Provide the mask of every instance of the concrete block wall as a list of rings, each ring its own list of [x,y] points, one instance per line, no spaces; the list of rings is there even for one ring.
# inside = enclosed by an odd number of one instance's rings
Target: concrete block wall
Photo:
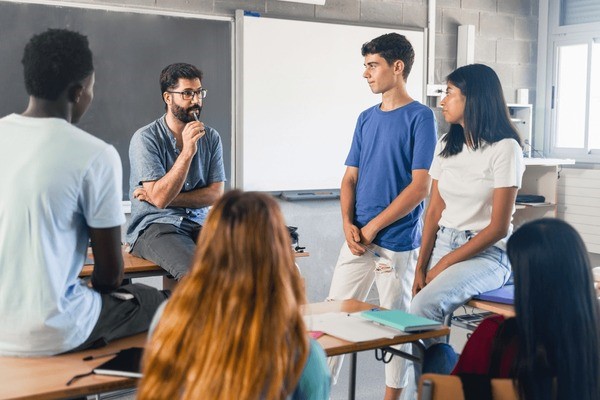
[[[457,30],[459,25],[470,24],[476,26],[475,62],[485,63],[495,69],[501,77],[507,102],[516,101],[516,88],[526,88],[530,90],[530,102],[534,101],[537,46],[538,0],[437,0],[436,15],[435,83],[442,83],[447,75],[456,67]],[[427,26],[427,0],[327,0],[325,6],[319,6],[275,0],[81,0],[62,0],[55,3],[67,3],[72,2],[130,6],[162,10],[190,12],[210,15],[233,16],[236,9],[241,9],[258,12],[264,15],[299,18],[309,20],[348,22],[364,24],[381,24],[423,28]]]
[[[526,88],[530,90],[532,102],[535,91],[536,75],[537,34],[538,6],[535,1],[527,0],[462,0],[448,5],[444,5],[445,1],[438,2],[438,12],[441,16],[442,22],[436,33],[436,79],[443,79],[455,66],[455,57],[450,57],[454,52],[445,53],[439,47],[443,44],[438,38],[445,37],[445,42],[456,43],[458,25],[465,24],[474,24],[476,29],[475,52],[475,62],[487,64],[496,70],[502,83],[507,102],[516,102],[516,88]]]
[[[462,24],[472,24],[476,26],[475,61],[490,65],[497,71],[503,84],[507,101],[515,102],[517,88],[534,89],[535,81],[538,0],[437,0],[436,22],[435,73],[436,83],[442,83],[446,75],[456,67],[457,28]],[[96,6],[101,5],[136,7],[158,11],[163,10],[233,17],[236,9],[250,10],[266,15],[312,20],[359,23],[364,25],[379,24],[423,28],[427,26],[427,0],[327,0],[325,6],[318,6],[274,0],[174,0],[72,0],[77,3],[92,3]],[[280,203],[288,224],[298,226],[301,244],[306,246],[311,256],[297,261],[306,279],[308,300],[312,302],[325,299],[339,250],[344,240],[340,219],[339,202],[335,200]],[[71,0],[61,0],[56,4],[68,4]],[[442,121],[442,116],[437,112],[438,121]]]

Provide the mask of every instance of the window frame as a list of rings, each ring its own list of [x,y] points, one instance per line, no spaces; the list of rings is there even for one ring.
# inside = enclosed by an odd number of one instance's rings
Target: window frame
[[[538,93],[536,104],[536,109],[540,111],[536,117],[536,125],[542,129],[536,129],[535,143],[543,143],[543,153],[550,157],[557,158],[570,158],[583,163],[600,163],[600,149],[588,150],[589,135],[590,95],[591,89],[589,84],[591,77],[592,47],[594,43],[598,43],[600,38],[600,23],[591,23],[560,26],[560,0],[551,0],[547,2],[540,2],[538,41],[538,79],[537,83]],[[553,99],[558,82],[558,47],[572,44],[584,44],[588,45],[587,68],[586,105],[586,113],[584,147],[577,149],[556,147],[557,114]]]

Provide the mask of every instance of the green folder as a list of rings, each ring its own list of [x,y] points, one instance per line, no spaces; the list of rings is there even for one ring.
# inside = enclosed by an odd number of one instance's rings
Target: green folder
[[[411,332],[437,329],[443,326],[441,323],[427,318],[411,314],[398,310],[373,310],[371,311],[363,311],[361,314],[362,317],[387,326],[406,332]]]

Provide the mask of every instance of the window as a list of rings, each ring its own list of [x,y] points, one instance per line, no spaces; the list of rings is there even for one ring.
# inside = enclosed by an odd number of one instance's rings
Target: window
[[[589,124],[588,128],[589,134],[590,147],[593,149],[600,149],[600,40],[596,39],[592,46],[592,54],[591,69],[592,73],[590,81],[590,101]]]
[[[558,56],[558,77],[554,97],[554,108],[556,112],[556,135],[555,146],[561,148],[582,148],[585,144],[585,131],[586,97],[581,94],[586,94],[587,78],[587,46],[582,44],[558,46],[557,50]]]
[[[544,118],[545,146],[546,153],[553,157],[573,158],[580,162],[600,163],[600,0],[551,0],[549,4],[548,17],[548,35],[546,43],[548,63],[538,63],[538,73],[545,73],[548,90],[542,91],[544,109],[548,110]],[[543,24],[542,15],[540,11],[540,24]]]

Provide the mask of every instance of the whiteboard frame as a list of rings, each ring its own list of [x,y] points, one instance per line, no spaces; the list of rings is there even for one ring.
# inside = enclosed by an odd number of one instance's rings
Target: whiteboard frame
[[[306,191],[338,189],[340,184],[333,186],[289,186],[283,187],[278,185],[257,187],[244,176],[247,160],[244,160],[244,155],[247,148],[244,144],[245,137],[244,133],[245,127],[244,108],[244,38],[244,21],[250,18],[256,18],[283,21],[324,24],[339,26],[354,26],[378,29],[385,29],[393,31],[414,32],[422,35],[422,39],[418,43],[411,39],[415,49],[422,49],[416,51],[415,58],[421,65],[420,97],[417,93],[410,93],[414,98],[426,105],[426,93],[428,57],[427,48],[428,33],[426,28],[407,27],[384,25],[373,25],[355,24],[347,22],[314,20],[307,21],[302,19],[265,17],[253,15],[246,16],[242,10],[237,10],[235,17],[235,77],[235,96],[236,101],[235,136],[232,141],[235,147],[232,154],[235,155],[235,176],[231,178],[235,183],[235,187],[246,190],[256,190],[270,192],[276,194],[285,191]],[[343,160],[340,164],[340,171],[339,182],[341,182],[344,167]],[[354,126],[358,113],[353,116],[350,141]],[[379,94],[376,100],[369,105],[375,105],[381,99]],[[368,88],[365,88],[365,96],[368,96]],[[262,75],[259,79],[266,79]],[[414,76],[414,70],[410,77]],[[349,149],[350,142],[347,143]],[[288,161],[292,163],[293,159]],[[357,48],[357,52],[361,49]]]

